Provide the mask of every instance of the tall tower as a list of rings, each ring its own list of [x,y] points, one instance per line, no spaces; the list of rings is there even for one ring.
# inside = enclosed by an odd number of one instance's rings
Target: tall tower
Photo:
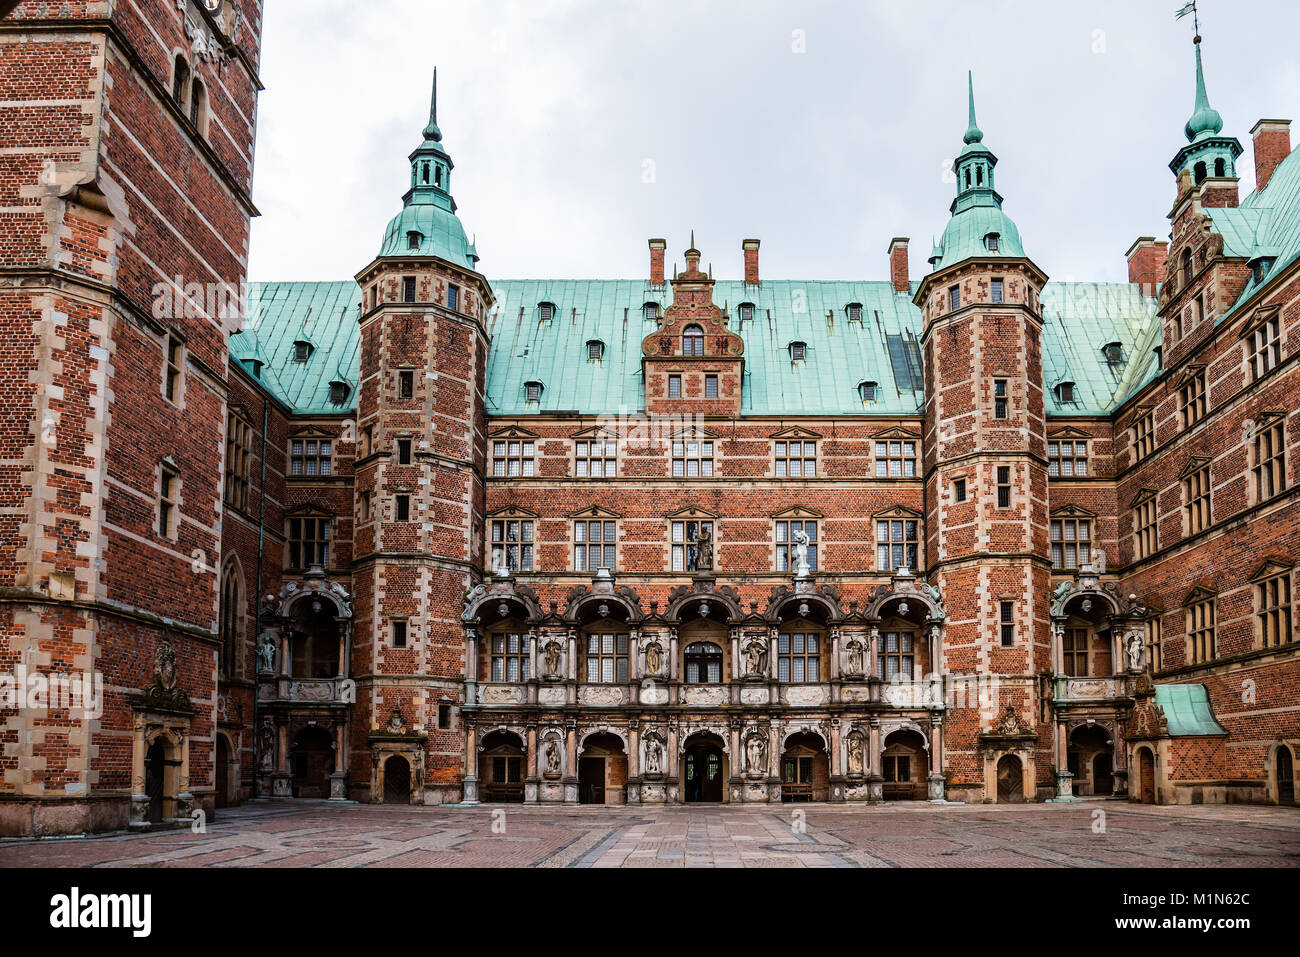
[[[1006,708],[1025,732],[1012,756],[1020,761],[1026,796],[1032,798],[1035,780],[1047,774],[1036,759],[1041,734],[1028,738],[1036,723],[1036,674],[1050,663],[1048,627],[1035,610],[1045,608],[1051,570],[1046,557],[1047,491],[1040,294],[1047,277],[1025,254],[1016,225],[1002,210],[1002,198],[995,188],[996,157],[985,144],[976,120],[972,80],[969,89],[969,121],[963,148],[953,165],[958,184],[950,219],[913,302],[922,309],[926,383],[927,556],[950,609],[941,658],[950,693],[945,739],[949,797],[979,801],[996,786],[996,754],[980,740],[995,722],[1005,724]],[[981,676],[980,697],[964,676]]]
[[[436,74],[430,113],[420,145],[410,154],[410,183],[401,212],[389,223],[378,258],[356,276],[362,290],[361,340],[354,580],[356,627],[352,664],[359,688],[352,744],[350,796],[360,800],[382,800],[385,776],[410,774],[412,802],[460,801],[465,748],[459,715],[467,664],[460,618],[463,594],[478,581],[482,561],[485,440],[484,396],[488,341],[484,322],[494,296],[477,267],[478,257],[459,220],[449,186],[453,166],[437,122]]]

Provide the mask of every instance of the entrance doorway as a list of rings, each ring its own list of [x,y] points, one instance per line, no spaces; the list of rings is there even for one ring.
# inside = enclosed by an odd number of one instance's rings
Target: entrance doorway
[[[781,760],[782,802],[809,801],[823,801],[829,799],[829,767],[824,740],[816,733],[804,732],[791,736]]]
[[[1139,799],[1142,804],[1156,804],[1154,755],[1149,748],[1141,748],[1138,754],[1139,786]]]
[[[1111,754],[1098,754],[1094,760],[1093,767],[1094,795],[1100,797],[1107,797],[1113,793],[1114,787],[1113,766]]]
[[[215,781],[216,783],[215,806],[218,810],[229,806],[230,750],[227,739],[224,734],[217,734]]]
[[[164,805],[168,764],[165,747],[161,740],[155,740],[146,753],[145,764],[145,792],[149,799],[148,822],[155,824],[160,823],[164,818]]]
[[[483,743],[483,752],[480,762],[482,778],[481,788],[484,800],[490,803],[522,803],[524,799],[525,748],[519,736],[510,731],[498,730],[485,737]]]
[[[296,736],[290,753],[292,774],[293,796],[303,798],[327,798],[329,794],[329,777],[334,771],[333,743],[330,735],[323,727],[309,726],[302,729]]]
[[[1275,758],[1278,793],[1278,804],[1286,806],[1295,806],[1295,793],[1293,756],[1289,747],[1285,745],[1279,745]]]
[[[886,737],[884,751],[882,755],[883,795],[884,800],[923,800],[927,794],[926,779],[927,755],[924,738],[915,730],[903,729],[892,733]]]
[[[622,740],[615,735],[604,732],[592,735],[585,740],[578,762],[579,794],[580,804],[624,804],[624,788],[626,784],[628,769],[627,757]]]
[[[384,787],[383,804],[409,805],[411,794],[411,776],[410,763],[402,756],[393,756],[388,758],[384,766]]]
[[[688,803],[720,803],[723,799],[723,757],[721,749],[716,743],[706,740],[689,743],[685,753],[683,773],[683,788],[684,800]]]
[[[582,757],[579,761],[579,772],[580,804],[605,804],[605,759],[601,757]]]
[[[1023,769],[1019,757],[1012,755],[1004,755],[997,764],[997,803],[1001,804],[1024,803]]]

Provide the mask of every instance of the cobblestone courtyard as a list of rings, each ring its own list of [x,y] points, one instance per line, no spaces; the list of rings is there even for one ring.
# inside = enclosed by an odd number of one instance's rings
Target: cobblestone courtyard
[[[257,802],[225,811],[200,835],[184,829],[149,835],[0,843],[0,867],[35,866],[76,867],[490,867],[811,867],[978,866],[1295,867],[1300,865],[1300,810],[1244,806],[1144,807],[1121,803],[1003,806],[940,806],[913,804],[867,807],[816,805],[769,807],[708,806],[659,808],[632,807],[543,809],[506,806],[403,808],[311,802]]]

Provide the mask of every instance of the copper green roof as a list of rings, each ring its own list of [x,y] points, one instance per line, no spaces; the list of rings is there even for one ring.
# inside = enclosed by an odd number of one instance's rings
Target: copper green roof
[[[922,413],[921,316],[909,293],[896,293],[889,282],[773,281],[754,287],[735,281],[717,281],[714,296],[746,344],[743,415],[918,415]],[[640,343],[657,325],[643,311],[648,301],[667,308],[670,294],[641,280],[506,280],[491,283],[497,300],[486,324],[491,343],[487,374],[488,415],[526,415],[569,410],[594,415],[644,410]],[[1108,415],[1157,373],[1153,347],[1159,344],[1159,323],[1154,321],[1155,301],[1130,284],[1049,283],[1043,291],[1045,385],[1049,415]],[[299,413],[338,413],[355,409],[358,375],[360,290],[351,282],[253,284],[250,295],[251,315],[245,331],[231,338],[232,361],[263,358],[261,384],[285,405]],[[294,341],[305,336],[316,346],[306,363],[296,361]],[[1073,403],[1059,403],[1054,387],[1066,379],[1075,383]],[[347,382],[349,395],[342,407],[331,403],[333,381]],[[1122,343],[1122,362],[1109,363],[1102,348],[1113,340]],[[544,385],[540,402],[527,403],[525,387],[529,381]],[[605,344],[601,360],[588,360],[587,343],[594,340]],[[806,360],[792,361],[790,345],[804,342]],[[864,401],[858,387],[875,382],[875,401]],[[543,323],[538,306],[552,305],[555,318]],[[849,306],[861,307],[861,321],[849,321]],[[753,319],[741,320],[742,306],[752,306]]]
[[[1226,731],[1214,717],[1205,685],[1200,684],[1161,684],[1155,686],[1155,702],[1163,710],[1170,736],[1198,736],[1227,735]]]

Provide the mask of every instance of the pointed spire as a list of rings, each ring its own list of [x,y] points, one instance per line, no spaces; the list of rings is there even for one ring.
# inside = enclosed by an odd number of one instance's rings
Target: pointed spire
[[[1215,135],[1222,131],[1223,123],[1221,115],[1210,106],[1205,83],[1201,50],[1201,39],[1198,35],[1194,40],[1196,65],[1196,100],[1193,114],[1185,127],[1185,134],[1190,143],[1203,135]]]
[[[434,70],[429,122],[423,132],[424,137],[426,141],[440,142],[443,137],[437,123],[437,70],[435,66]]]
[[[977,124],[973,88],[973,71],[968,71],[969,122],[963,141],[968,145],[981,142],[983,138],[983,134]]]

